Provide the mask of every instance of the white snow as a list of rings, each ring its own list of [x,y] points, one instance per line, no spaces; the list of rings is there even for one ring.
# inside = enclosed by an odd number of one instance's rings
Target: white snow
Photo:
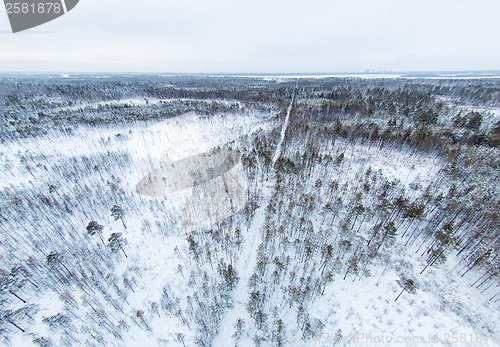
[[[271,115],[249,114],[232,114],[207,118],[191,113],[149,126],[143,125],[93,129],[82,127],[69,136],[53,135],[0,145],[0,163],[3,167],[10,160],[10,170],[1,170],[0,188],[29,186],[38,183],[47,183],[54,177],[50,167],[33,167],[33,177],[19,161],[21,153],[45,157],[41,162],[68,160],[85,155],[114,153],[126,155],[131,161],[127,170],[121,172],[122,186],[127,192],[125,197],[141,213],[126,215],[127,231],[104,210],[105,238],[113,232],[122,232],[128,243],[125,247],[129,258],[117,254],[120,260],[114,272],[118,278],[128,277],[134,284],[134,292],[127,291],[127,304],[121,302],[129,329],[123,331],[124,342],[107,335],[105,345],[130,346],[182,346],[177,333],[185,334],[185,346],[193,346],[195,337],[194,323],[190,329],[177,318],[160,311],[160,317],[149,309],[151,302],[159,302],[164,285],[168,284],[180,299],[181,316],[187,316],[188,306],[186,295],[193,295],[193,290],[188,284],[190,273],[195,266],[187,248],[185,233],[177,224],[170,200],[134,196],[134,186],[153,166],[160,165],[163,159],[175,160],[235,141],[260,130],[268,130],[272,127]],[[394,254],[372,272],[370,277],[349,277],[344,282],[339,275],[309,307],[310,316],[320,318],[325,326],[322,335],[308,341],[301,340],[293,308],[286,318],[288,346],[330,346],[339,341],[340,345],[393,345],[394,338],[398,345],[498,346],[500,339],[498,305],[487,301],[489,297],[470,285],[478,275],[473,271],[463,278],[446,276],[455,263],[453,256],[443,268],[430,268],[421,276],[416,275],[424,266],[423,259],[414,253],[416,248],[399,246],[394,249]],[[224,312],[213,347],[224,347],[233,344],[234,324],[240,318],[246,321],[246,332],[237,346],[253,346],[254,321],[246,310],[249,294],[248,283],[255,267],[268,205],[275,184],[273,175],[261,185],[262,195],[249,228],[243,231],[244,240],[234,266],[240,280],[232,293],[233,307]],[[324,153],[335,155],[345,153],[346,173],[365,171],[368,167],[381,172],[387,180],[399,180],[406,186],[419,181],[423,186],[440,170],[441,164],[438,158],[424,155],[414,155],[385,148],[375,152],[366,145],[352,144],[338,140],[334,148],[325,148]],[[40,304],[37,320],[63,311],[61,302],[52,291],[29,297]],[[398,301],[393,302],[400,290],[396,282],[400,265],[415,275],[421,287],[415,296],[405,292]],[[281,128],[280,139],[273,155],[273,163],[282,155],[294,155],[283,143],[294,99],[292,98]],[[57,333],[39,323],[28,327],[31,333],[56,337]],[[10,343],[14,346],[32,346],[32,336],[15,334]],[[137,322],[136,312],[140,309],[144,310],[149,329]],[[75,313],[85,320],[85,314],[93,312],[82,305]],[[82,211],[78,211],[71,218],[88,222]],[[143,220],[153,221],[150,232],[143,230]],[[74,182],[60,182],[69,184],[61,189],[70,195]],[[94,183],[102,183],[108,178],[96,173]],[[312,179],[320,177],[322,168],[318,167],[312,173]],[[137,99],[120,101],[139,105],[146,101]],[[80,343],[85,344],[86,332],[79,330]],[[110,304],[101,299],[101,304],[109,309]],[[277,300],[270,305],[283,306]],[[134,267],[140,268],[140,272],[133,272]],[[339,328],[342,335],[335,336]],[[116,324],[116,317],[109,317]],[[125,291],[123,283],[117,283]]]

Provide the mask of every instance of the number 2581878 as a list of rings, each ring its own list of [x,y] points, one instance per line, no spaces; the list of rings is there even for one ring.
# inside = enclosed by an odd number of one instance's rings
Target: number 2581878
[[[53,13],[58,14],[62,12],[63,10],[60,3],[44,2],[46,3],[19,3],[6,3],[5,6],[8,14],[29,14],[29,13],[33,14],[37,13],[38,14],[48,14]]]

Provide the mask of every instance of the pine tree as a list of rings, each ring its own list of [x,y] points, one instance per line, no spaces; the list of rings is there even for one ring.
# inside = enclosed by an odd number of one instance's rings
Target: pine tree
[[[122,233],[112,233],[108,239],[108,244],[107,246],[115,253],[121,250],[125,256],[126,257],[128,257],[124,250],[123,245],[125,241],[122,237]]]
[[[235,329],[235,333],[233,335],[234,338],[238,341],[241,337],[244,331],[245,327],[245,320],[240,318],[239,317],[234,325]]]
[[[123,208],[117,205],[114,205],[111,209],[111,214],[115,221],[119,219],[121,220],[123,225],[126,230],[127,228],[127,226],[125,225],[123,217],[124,217],[125,212]]]
[[[406,291],[412,294],[415,294],[418,288],[418,286],[414,280],[412,279],[404,279],[396,282],[402,287],[402,290],[401,291],[394,301],[397,301],[404,291]]]
[[[90,221],[86,228],[88,234],[92,236],[96,234],[98,235],[103,245],[106,246],[103,239],[101,235],[102,231],[105,228],[97,222],[93,220],[91,221]]]

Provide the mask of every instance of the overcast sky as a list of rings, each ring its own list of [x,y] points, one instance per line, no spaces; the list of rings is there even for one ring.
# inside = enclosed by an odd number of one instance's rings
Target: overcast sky
[[[251,73],[264,72],[293,73],[388,71],[419,71],[500,70],[500,0],[246,0],[80,0],[79,4],[68,14],[34,29],[15,34],[11,33],[6,11],[0,7],[0,71],[106,72],[164,72]]]

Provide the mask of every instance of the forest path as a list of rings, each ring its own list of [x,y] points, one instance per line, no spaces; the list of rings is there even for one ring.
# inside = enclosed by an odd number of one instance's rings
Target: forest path
[[[235,330],[235,324],[238,319],[243,319],[245,323],[244,332],[253,331],[254,322],[246,308],[246,303],[249,297],[248,283],[255,267],[257,259],[258,248],[262,240],[262,230],[264,226],[266,208],[270,200],[275,182],[274,178],[263,182],[263,195],[261,201],[260,207],[256,209],[252,222],[244,235],[244,242],[241,248],[239,257],[234,267],[239,278],[238,283],[233,293],[233,307],[226,312],[219,325],[219,333],[215,338],[213,344],[214,347],[230,346],[234,342],[233,337]],[[281,135],[273,157],[273,165],[281,154],[283,144],[289,121],[289,117],[296,97],[296,90],[295,90],[287,110],[286,116],[281,131]],[[238,346],[242,347],[247,346],[254,346],[253,337],[244,333],[239,341]]]
[[[296,92],[298,85],[298,79],[297,82],[292,99],[288,107],[286,115],[281,131],[280,140],[278,144],[274,154],[272,163],[275,164],[281,154],[282,150],[282,145],[284,141],[286,131],[288,127],[290,114],[296,97]]]

